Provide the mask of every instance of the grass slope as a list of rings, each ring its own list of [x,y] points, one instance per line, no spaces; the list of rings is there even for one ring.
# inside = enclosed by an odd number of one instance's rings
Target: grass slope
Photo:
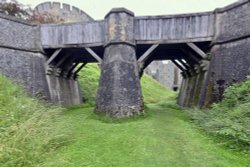
[[[223,141],[224,145],[225,145],[232,149],[242,150],[250,152],[250,92],[250,76],[244,82],[237,84],[231,86],[225,91],[223,100],[219,103],[213,104],[212,108],[208,110],[192,109],[187,110],[188,115],[192,118],[192,120],[206,132],[210,135],[212,135],[219,139]]]
[[[250,157],[244,154],[231,152],[222,148],[198,130],[180,110],[169,108],[161,107],[161,105],[151,104],[147,107],[148,113],[144,116],[138,117],[132,120],[115,120],[98,117],[92,114],[93,108],[88,108],[70,109],[61,117],[62,123],[72,124],[72,136],[75,142],[59,150],[56,155],[47,160],[48,166],[73,167],[85,166],[92,167],[108,167],[112,166],[117,167],[160,167],[162,166],[177,167],[247,167],[250,163]]]
[[[237,112],[229,113],[231,108],[235,109],[249,103],[245,97],[249,95],[243,88],[238,91],[234,89],[234,94],[243,94],[244,98],[238,95],[236,99],[230,99],[230,91],[229,91],[228,100],[221,106],[215,105],[214,109],[221,109],[220,114],[214,113],[214,117],[210,117],[206,112],[199,111],[197,115],[188,115],[181,109],[175,105],[175,94],[158,83],[151,78],[145,75],[141,80],[142,89],[146,106],[146,114],[134,118],[115,120],[110,118],[98,116],[93,113],[93,107],[74,106],[64,110],[62,108],[45,105],[28,97],[19,87],[6,80],[4,77],[0,77],[0,166],[7,167],[26,166],[79,167],[83,166],[94,167],[108,167],[112,166],[119,167],[157,167],[161,166],[192,167],[248,167],[250,163],[250,157],[248,152],[236,152],[232,150],[226,149],[202,131],[194,124],[190,120],[190,116],[200,126],[204,125],[204,120],[208,122],[215,118],[224,118],[226,112],[229,116],[225,120],[230,117],[230,122],[237,120],[239,124],[243,117],[239,118]],[[99,68],[95,65],[88,65],[81,73],[79,78],[85,100],[89,104],[93,105],[98,85],[99,73]],[[234,103],[234,107],[226,105]],[[217,128],[223,127],[214,124]],[[220,119],[215,120],[220,123]]]
[[[37,166],[42,165],[45,158],[51,154],[52,154],[54,150],[64,145],[68,140],[67,138],[69,134],[64,126],[62,125],[57,129],[56,121],[62,112],[62,109],[59,107],[54,107],[42,104],[42,103],[27,96],[20,88],[20,87],[7,80],[7,79],[0,75],[0,167]],[[59,130],[64,127],[63,131]]]
[[[84,99],[85,103],[88,103],[92,105],[95,103],[95,99],[98,87],[98,83],[100,75],[100,71],[99,67],[95,64],[87,64],[79,74],[79,80],[81,89]],[[154,103],[166,99],[170,97],[175,97],[176,94],[163,86],[149,76],[145,74],[142,78],[141,81],[142,91],[145,103]]]

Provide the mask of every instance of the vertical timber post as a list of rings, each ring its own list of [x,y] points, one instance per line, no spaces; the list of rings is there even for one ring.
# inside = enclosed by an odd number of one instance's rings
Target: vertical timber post
[[[139,114],[143,112],[143,101],[140,83],[139,74],[139,70],[136,57],[134,33],[134,13],[126,9],[122,8],[115,8],[108,13],[105,18],[107,24],[106,27],[107,34],[106,35],[106,42],[103,61],[101,67],[101,75],[99,83],[99,87],[97,96],[95,112],[107,115],[112,117],[119,118],[127,117]]]

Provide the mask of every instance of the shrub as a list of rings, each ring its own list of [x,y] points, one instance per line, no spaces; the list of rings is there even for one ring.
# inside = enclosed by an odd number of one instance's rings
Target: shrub
[[[238,149],[243,150],[250,151],[250,91],[250,78],[248,77],[244,82],[237,84],[231,86],[226,89],[223,96],[223,100],[219,103],[213,104],[211,110],[199,110],[201,109],[189,110],[187,112],[193,121],[197,123],[198,125],[208,133],[213,135],[218,138],[223,139],[224,144],[229,147],[233,149]]]

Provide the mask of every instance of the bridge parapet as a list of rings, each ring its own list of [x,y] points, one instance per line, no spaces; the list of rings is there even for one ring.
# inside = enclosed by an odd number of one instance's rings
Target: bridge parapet
[[[146,17],[135,17],[135,36],[134,38],[137,44],[143,44],[166,43],[178,43],[197,42],[212,41],[214,34],[214,16],[213,12],[207,12],[205,13],[177,15]],[[91,21],[82,23],[62,24],[47,24],[41,26],[41,38],[42,44],[44,48],[49,48],[70,47],[70,45],[87,46],[96,46],[105,45],[105,38],[107,33],[108,33],[106,25],[108,24],[104,19],[99,21]]]
[[[91,22],[80,23],[62,24],[50,24],[42,25],[41,28],[41,42],[43,46],[43,48],[59,48],[76,47],[80,47],[99,46],[104,44],[105,38],[105,22],[103,21],[93,21]]]
[[[135,28],[135,32],[137,43],[141,44],[154,43],[179,43],[194,42],[211,41],[214,34],[214,25],[215,21],[213,12],[207,12],[203,13],[198,13],[188,14],[176,15],[154,16],[136,17]]]

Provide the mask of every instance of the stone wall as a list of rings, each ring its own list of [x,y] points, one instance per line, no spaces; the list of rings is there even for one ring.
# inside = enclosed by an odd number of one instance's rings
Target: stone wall
[[[0,47],[4,47],[21,50],[30,51],[36,52],[41,51],[40,44],[39,35],[39,31],[38,26],[29,22],[12,17],[2,14],[0,14],[0,33],[1,31],[0,40]]]
[[[28,93],[34,97],[42,98],[50,102],[62,104],[77,104],[81,103],[82,99],[80,93],[79,87],[77,81],[61,78],[49,76],[46,76],[45,71],[45,64],[47,57],[43,52],[41,47],[39,26],[25,21],[4,15],[0,14],[0,32],[1,30],[0,39],[0,73],[6,76],[12,80],[20,84]]]
[[[22,85],[31,95],[36,96],[44,96],[49,101],[50,97],[46,81],[45,74],[45,69],[44,65],[45,61],[46,61],[44,56],[40,53],[36,53],[5,48],[0,48],[0,72],[2,73],[12,80]]]
[[[227,87],[234,83],[239,82],[245,79],[247,75],[250,75],[250,30],[249,26],[250,20],[250,4],[249,0],[243,0],[224,8],[215,10],[216,16],[216,32],[213,46],[211,51],[212,55],[210,77],[209,81],[210,85],[213,89],[211,95],[207,95],[207,101],[217,101],[222,98],[222,94]]]
[[[250,0],[242,0],[223,8],[214,10],[215,18],[215,26],[214,24],[215,33],[210,52],[211,54],[211,61],[206,63],[206,68],[194,73],[190,71],[191,75],[183,75],[185,76],[183,80],[178,99],[178,104],[185,107],[196,106],[204,107],[205,106],[209,106],[212,102],[221,100],[223,93],[226,88],[234,83],[240,82],[246,78],[250,73],[250,31],[249,27],[250,19]]]
[[[180,72],[180,70],[170,61],[164,61],[166,62],[160,61],[153,61],[145,70],[145,72],[151,76],[160,83],[168,88],[172,89],[176,88],[180,88],[181,83],[182,79]]]

